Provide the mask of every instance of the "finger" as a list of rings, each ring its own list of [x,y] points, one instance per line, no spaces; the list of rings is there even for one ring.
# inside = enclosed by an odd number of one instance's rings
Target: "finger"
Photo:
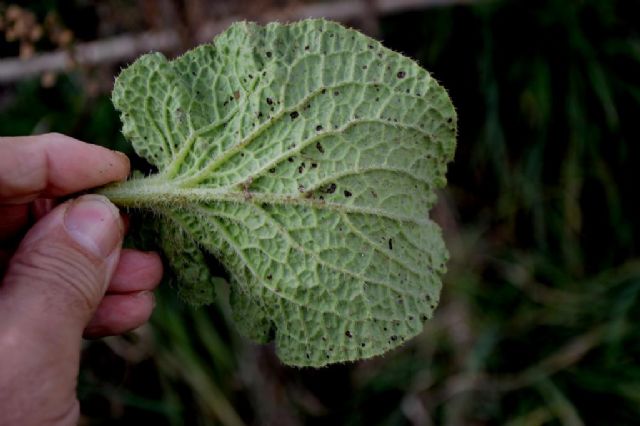
[[[20,236],[26,229],[29,223],[40,219],[55,207],[55,199],[37,199],[32,203],[28,204],[0,205],[0,218],[4,218],[0,222],[0,245],[5,242],[13,240]]]
[[[40,197],[58,197],[112,182],[126,179],[129,171],[129,160],[125,155],[99,146],[88,144],[60,134],[46,134],[30,137],[0,138],[0,204],[14,204],[28,202]]]
[[[116,294],[106,295],[103,299],[90,322],[84,332],[84,338],[94,338],[120,334],[134,329],[145,323],[150,317],[155,303],[153,293],[149,291],[143,291],[139,292],[126,294]]]
[[[27,232],[10,262],[0,288],[0,384],[0,406],[4,407],[1,417],[36,406],[35,417],[44,412],[49,421],[32,421],[27,424],[50,424],[52,419],[57,419],[56,423],[72,424],[63,413],[69,413],[68,407],[61,406],[60,401],[73,401],[75,397],[82,333],[98,307],[118,262],[123,235],[122,225],[118,211],[106,198],[94,195],[80,197],[55,208]],[[31,401],[32,405],[25,406],[24,401]]]
[[[14,321],[13,328],[32,338],[46,334],[48,341],[56,340],[62,344],[78,340],[104,294],[117,265],[123,236],[123,230],[118,210],[104,196],[86,195],[57,207],[29,230],[9,262],[6,274],[0,287],[0,328]]]
[[[118,265],[107,290],[107,294],[122,293],[128,293],[154,289],[159,283],[162,277],[162,263],[157,253],[147,253],[130,249],[123,249],[120,258]]]

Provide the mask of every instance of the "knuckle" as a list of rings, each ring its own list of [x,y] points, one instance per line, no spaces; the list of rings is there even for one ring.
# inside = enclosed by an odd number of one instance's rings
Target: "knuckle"
[[[86,309],[95,309],[101,296],[102,284],[100,280],[102,268],[92,263],[81,252],[57,242],[46,244],[39,244],[18,253],[13,258],[9,267],[8,275],[17,280],[28,280],[31,285],[41,285],[41,291],[56,296],[62,293],[70,302],[75,303]]]

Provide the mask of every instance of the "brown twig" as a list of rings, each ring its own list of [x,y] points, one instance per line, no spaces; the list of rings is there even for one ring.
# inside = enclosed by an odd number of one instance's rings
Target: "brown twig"
[[[169,29],[164,31],[127,34],[112,38],[77,44],[72,49],[36,54],[28,59],[11,58],[0,60],[0,84],[13,82],[47,73],[63,72],[78,66],[87,66],[114,63],[125,61],[150,51],[172,52],[181,48],[181,38],[177,29]],[[474,0],[350,0],[344,1],[311,3],[283,9],[278,9],[264,14],[259,21],[286,21],[314,17],[322,17],[338,21],[346,21],[365,16],[371,3],[375,4],[375,11],[380,14],[396,13],[414,9],[422,9],[438,6],[473,3]],[[195,43],[206,42],[225,29],[233,22],[246,19],[242,16],[233,16],[225,19],[204,22],[193,34]]]

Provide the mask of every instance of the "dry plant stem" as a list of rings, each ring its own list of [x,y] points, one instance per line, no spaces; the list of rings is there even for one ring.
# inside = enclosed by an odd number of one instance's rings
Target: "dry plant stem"
[[[0,60],[0,85],[33,77],[45,73],[65,72],[79,66],[89,66],[120,62],[150,51],[171,52],[181,47],[181,35],[175,30],[158,31],[139,34],[127,34],[113,38],[78,44],[71,49],[38,54],[26,60],[14,58]],[[346,21],[367,15],[367,2],[357,0],[326,3],[307,4],[285,10],[275,10],[264,15],[259,22],[278,21],[287,21],[313,17],[322,17],[339,21]],[[377,0],[376,11],[381,14],[399,13],[403,11],[456,4],[474,3],[474,0]],[[217,21],[206,21],[198,30],[194,31],[196,35],[195,44],[207,42],[234,22],[248,19],[243,16],[233,16]]]

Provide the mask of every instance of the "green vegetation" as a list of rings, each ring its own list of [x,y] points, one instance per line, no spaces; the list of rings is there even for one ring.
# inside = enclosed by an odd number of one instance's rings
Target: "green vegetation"
[[[640,212],[637,185],[640,180],[640,128],[636,122],[640,107],[640,4],[623,0],[490,2],[472,7],[443,8],[385,18],[380,37],[386,46],[414,58],[447,88],[457,108],[460,126],[456,159],[447,175],[449,185],[434,210],[451,254],[440,305],[422,334],[397,350],[372,360],[314,370],[282,367],[269,347],[251,345],[235,333],[226,306],[195,310],[176,301],[172,290],[163,289],[151,326],[133,335],[90,344],[85,353],[81,387],[84,413],[92,420],[153,421],[159,424],[267,424],[327,424],[382,425],[427,424],[547,425],[635,425],[640,417],[640,302]],[[126,146],[119,134],[120,123],[107,98],[89,96],[76,76],[69,76],[47,90],[34,83],[21,84],[4,104],[0,129],[4,135],[52,129],[111,146]],[[138,159],[136,166],[148,174],[150,166]]]

